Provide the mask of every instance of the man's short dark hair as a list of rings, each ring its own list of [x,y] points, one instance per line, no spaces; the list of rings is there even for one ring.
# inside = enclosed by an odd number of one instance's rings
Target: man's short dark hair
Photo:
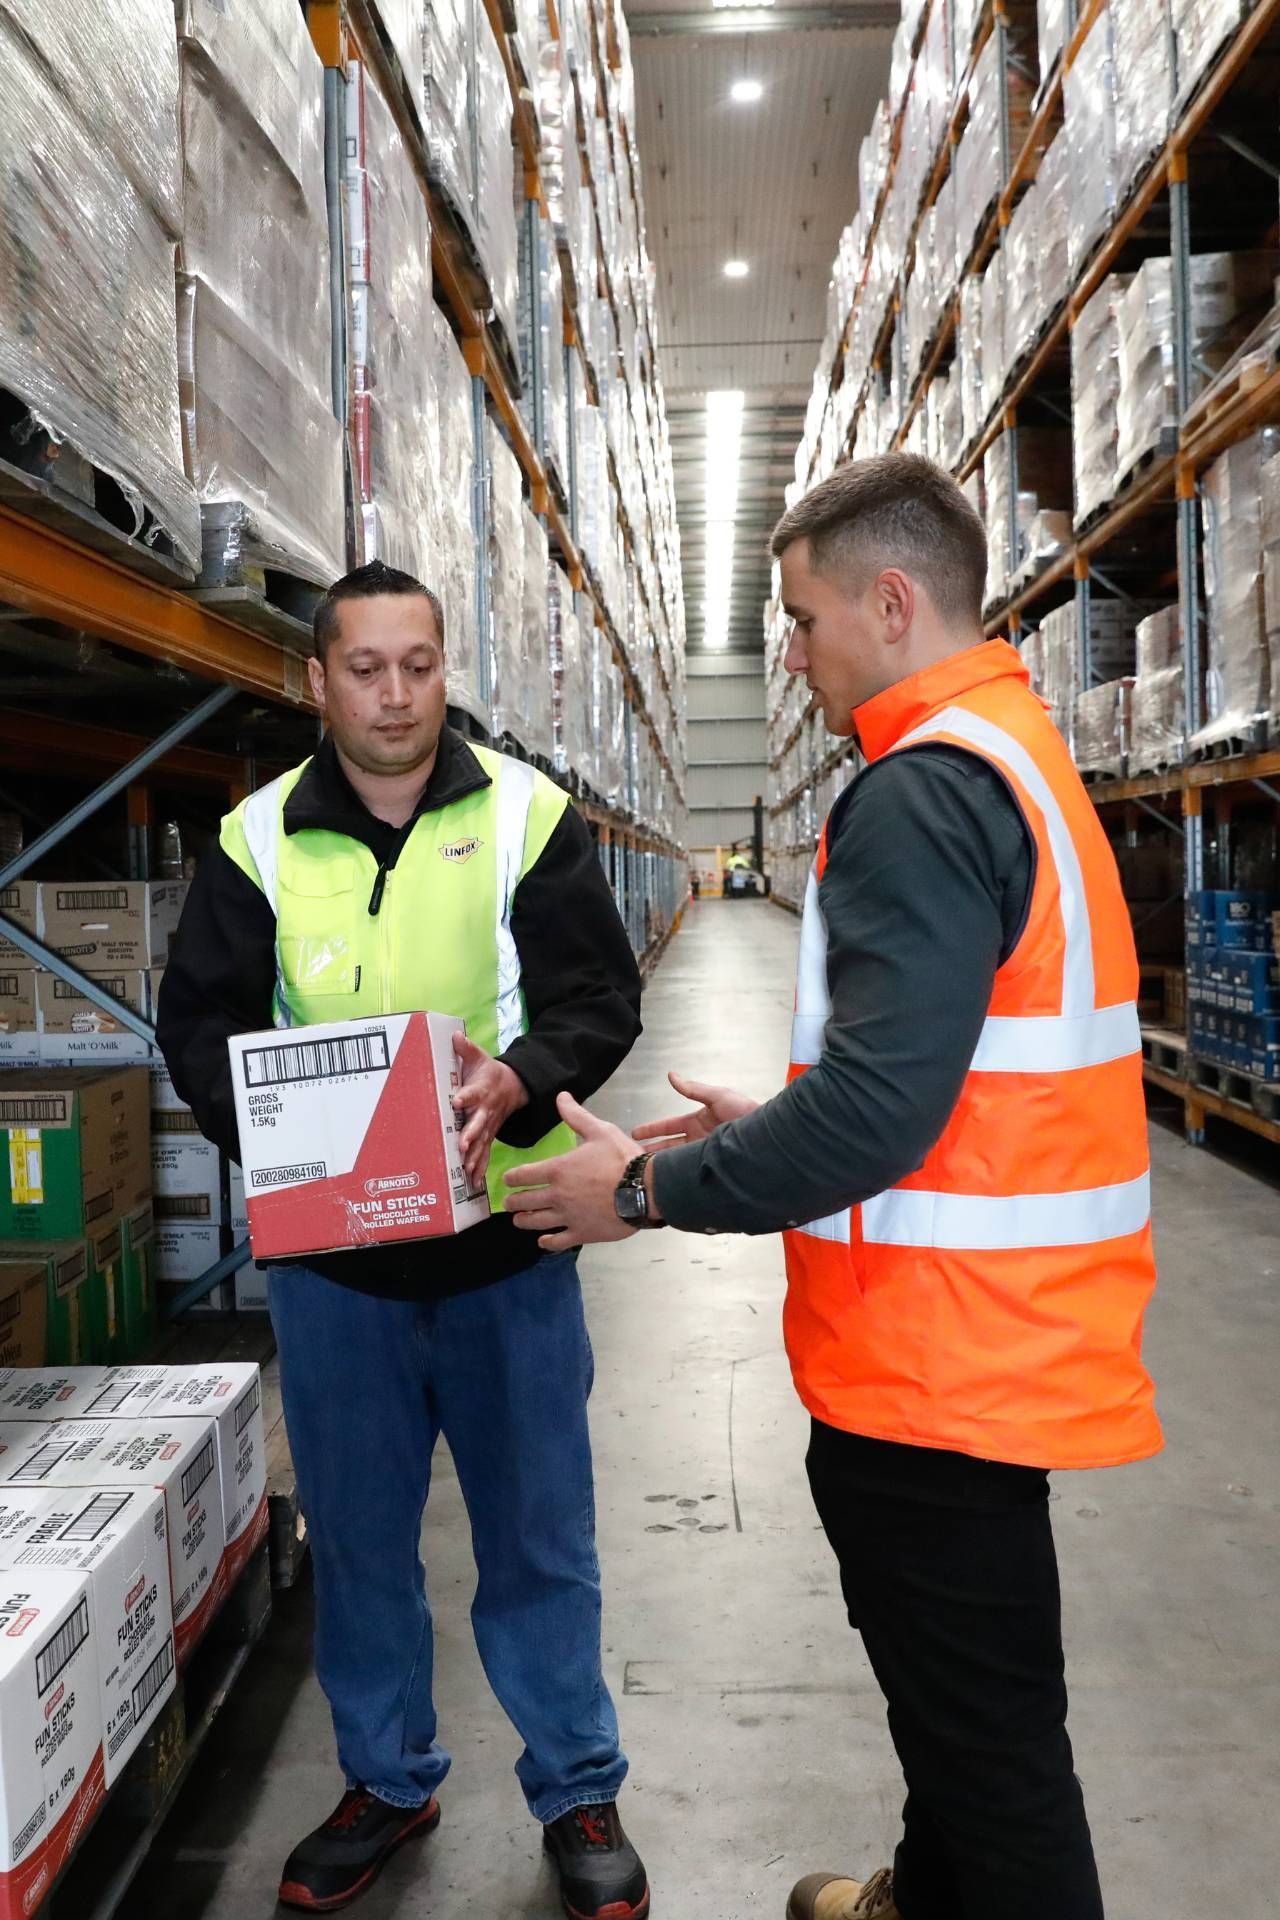
[[[924,585],[941,618],[949,625],[980,624],[987,567],[987,541],[982,521],[956,481],[940,467],[919,455],[897,452],[843,464],[810,491],[779,520],[770,543],[775,559],[799,538],[808,540],[810,565],[816,573],[840,576],[859,595],[882,568],[897,567]]]
[[[411,575],[375,560],[346,574],[332,585],[317,604],[313,618],[313,645],[315,654],[323,661],[329,645],[340,633],[339,607],[346,601],[389,595],[400,596],[417,595],[423,597],[431,607],[441,648],[445,639],[443,607],[437,594]]]

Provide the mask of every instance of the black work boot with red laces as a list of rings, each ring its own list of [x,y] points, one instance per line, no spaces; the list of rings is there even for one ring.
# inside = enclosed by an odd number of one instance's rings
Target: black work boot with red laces
[[[643,1920],[650,1912],[650,1896],[645,1869],[623,1829],[613,1801],[577,1807],[544,1827],[544,1844],[559,1872],[562,1905],[570,1920]]]
[[[432,1832],[440,1821],[440,1807],[435,1797],[419,1808],[396,1808],[361,1788],[346,1791],[331,1815],[296,1847],[285,1864],[278,1899],[286,1906],[316,1913],[334,1912],[351,1903],[371,1885],[391,1855],[411,1839]]]

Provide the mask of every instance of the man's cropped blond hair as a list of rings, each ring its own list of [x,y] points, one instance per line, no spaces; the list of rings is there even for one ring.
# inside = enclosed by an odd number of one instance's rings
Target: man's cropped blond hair
[[[776,559],[798,539],[808,541],[810,567],[818,574],[840,580],[856,598],[884,568],[896,567],[923,586],[942,620],[951,626],[980,626],[987,565],[987,540],[981,519],[953,477],[923,456],[898,452],[846,463],[812,489],[780,519],[772,535],[771,550]]]

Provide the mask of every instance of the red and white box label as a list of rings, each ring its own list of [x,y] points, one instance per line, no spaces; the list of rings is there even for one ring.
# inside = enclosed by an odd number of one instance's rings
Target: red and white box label
[[[412,1011],[361,1020],[234,1036],[229,1042],[250,1235],[254,1258],[263,1259],[457,1234],[489,1216],[487,1195],[471,1189],[462,1162],[451,1099],[463,1081],[452,1038],[466,1026],[456,1017]]]

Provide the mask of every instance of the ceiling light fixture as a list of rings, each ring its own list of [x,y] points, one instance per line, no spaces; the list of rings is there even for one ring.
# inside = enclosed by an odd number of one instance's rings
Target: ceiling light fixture
[[[717,390],[707,394],[705,440],[705,596],[703,604],[704,646],[722,650],[727,647],[733,578],[735,525],[739,482],[739,464],[744,396],[742,390]]]
[[[724,264],[723,272],[725,277],[732,279],[741,279],[747,277],[749,270],[748,262],[738,259],[731,259]]]
[[[754,104],[761,99],[764,91],[762,82],[754,79],[740,79],[732,84],[730,96],[735,103],[744,104]]]

